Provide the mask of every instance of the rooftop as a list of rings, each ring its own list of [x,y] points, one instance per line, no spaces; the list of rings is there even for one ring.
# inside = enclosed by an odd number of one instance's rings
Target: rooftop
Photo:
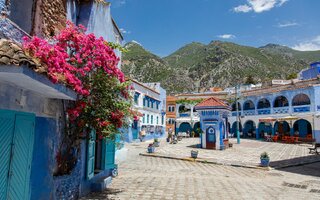
[[[200,103],[199,102],[196,106],[195,105],[196,109],[205,108],[219,108],[230,109],[230,108],[226,103],[219,99],[214,97],[211,97],[205,100]]]

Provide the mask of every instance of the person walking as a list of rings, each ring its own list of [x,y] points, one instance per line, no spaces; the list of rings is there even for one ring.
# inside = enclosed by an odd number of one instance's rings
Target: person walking
[[[173,131],[171,127],[168,129],[168,136],[170,144],[172,143],[173,137],[172,139],[173,135]]]

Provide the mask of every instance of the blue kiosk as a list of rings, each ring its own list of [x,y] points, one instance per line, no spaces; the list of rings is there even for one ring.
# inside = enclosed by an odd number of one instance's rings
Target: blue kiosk
[[[224,150],[228,145],[228,131],[227,129],[228,119],[231,109],[228,105],[221,100],[213,97],[211,97],[196,105],[195,108],[199,114],[202,133],[200,138],[201,142],[201,148],[211,149]]]

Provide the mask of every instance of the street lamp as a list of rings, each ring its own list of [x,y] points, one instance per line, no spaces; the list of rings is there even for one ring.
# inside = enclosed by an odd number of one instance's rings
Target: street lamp
[[[238,100],[238,89],[239,85],[237,84],[235,87],[235,96],[236,112],[236,126],[237,140],[237,144],[240,144],[240,134],[239,127],[240,129],[239,125],[240,121],[239,123],[239,115]]]

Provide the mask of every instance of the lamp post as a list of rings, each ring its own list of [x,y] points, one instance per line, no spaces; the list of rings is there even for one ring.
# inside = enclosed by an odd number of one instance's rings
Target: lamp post
[[[237,140],[237,144],[240,144],[240,134],[239,127],[240,129],[239,124],[239,115],[238,100],[238,83],[235,87],[235,96],[236,112],[236,126]]]

